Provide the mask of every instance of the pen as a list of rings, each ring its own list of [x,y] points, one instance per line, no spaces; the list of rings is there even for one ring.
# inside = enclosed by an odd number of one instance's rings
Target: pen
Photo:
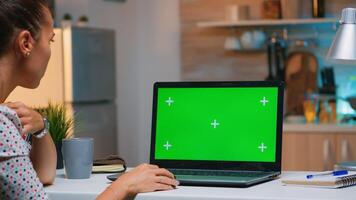
[[[337,171],[333,171],[321,173],[311,175],[307,175],[306,178],[309,179],[313,178],[314,177],[321,176],[330,175],[337,176],[344,175],[348,174],[348,171],[346,170],[341,170]]]

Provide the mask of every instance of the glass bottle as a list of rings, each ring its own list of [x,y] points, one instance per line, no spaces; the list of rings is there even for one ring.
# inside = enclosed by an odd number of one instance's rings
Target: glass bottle
[[[328,123],[329,121],[328,103],[327,101],[324,101],[320,102],[319,120],[319,123]]]
[[[323,0],[312,0],[312,16],[315,18],[320,18],[325,17],[325,1]]]

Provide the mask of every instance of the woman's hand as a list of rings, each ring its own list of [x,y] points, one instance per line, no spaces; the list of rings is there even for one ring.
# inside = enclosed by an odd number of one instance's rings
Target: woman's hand
[[[133,196],[139,193],[174,189],[179,183],[174,177],[172,173],[167,170],[154,165],[142,164],[130,171],[120,176],[110,187],[118,193],[124,188],[129,196]]]
[[[21,102],[8,102],[10,103],[5,103],[4,105],[14,110],[17,114],[20,119],[23,128],[22,131],[22,135],[26,135],[32,133],[34,133],[43,129],[44,128],[44,124],[42,116],[36,111],[30,108]]]

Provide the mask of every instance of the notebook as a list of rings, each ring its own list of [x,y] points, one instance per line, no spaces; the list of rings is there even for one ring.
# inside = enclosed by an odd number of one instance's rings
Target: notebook
[[[330,175],[326,176],[319,176],[314,178],[308,179],[307,179],[305,174],[303,175],[298,176],[294,177],[286,178],[282,180],[282,183],[290,185],[309,186],[314,187],[335,188],[347,187],[348,186],[356,185],[356,172],[350,172],[347,175],[335,176]]]
[[[120,164],[113,164],[109,165],[105,165],[93,166],[92,169],[92,173],[115,173],[124,172],[126,169],[124,165]]]
[[[282,117],[283,109],[283,92],[284,84],[280,82],[263,82],[160,82],[154,84],[153,107],[151,140],[150,163],[166,168],[175,174],[181,185],[216,186],[240,186],[245,187],[272,179],[280,174],[281,167]]]
[[[92,173],[118,173],[125,172],[126,170],[125,160],[122,158],[116,155],[110,155],[104,158],[93,160]]]

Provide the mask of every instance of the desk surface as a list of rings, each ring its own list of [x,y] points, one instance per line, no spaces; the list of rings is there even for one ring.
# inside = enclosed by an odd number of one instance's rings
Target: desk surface
[[[179,186],[176,190],[140,194],[135,198],[138,200],[179,200],[183,199],[190,200],[222,200],[220,199],[228,200],[232,199],[237,200],[273,200],[319,200],[323,199],[334,200],[351,200],[356,198],[356,186],[340,189],[332,189],[316,188],[292,186],[284,186],[279,179],[247,188],[228,188],[206,187],[197,187]],[[90,179],[78,180],[70,180],[65,178],[62,170],[57,172],[57,176],[54,185],[44,188],[52,200],[68,200],[72,199],[79,200],[86,200],[93,199],[105,189],[110,183],[106,178],[106,174],[93,174]],[[301,172],[284,172],[281,177],[293,176]]]

